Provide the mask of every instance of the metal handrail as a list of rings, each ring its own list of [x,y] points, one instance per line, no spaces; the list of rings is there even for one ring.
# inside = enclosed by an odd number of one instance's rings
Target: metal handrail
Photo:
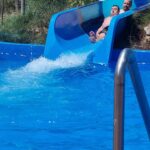
[[[113,146],[114,150],[123,150],[124,148],[124,97],[125,89],[124,91],[125,85],[125,76],[126,68],[128,68],[132,81],[137,98],[141,111],[144,120],[145,126],[150,140],[150,108],[146,97],[145,92],[140,75],[136,61],[135,57],[134,56],[134,52],[130,49],[124,49],[121,53],[118,60],[115,72],[114,99],[114,142]]]

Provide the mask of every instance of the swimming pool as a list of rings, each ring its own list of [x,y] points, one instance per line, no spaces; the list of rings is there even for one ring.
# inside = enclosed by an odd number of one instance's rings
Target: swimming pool
[[[0,76],[0,147],[1,150],[70,150],[108,150],[112,149],[113,137],[113,103],[114,81],[114,66],[110,67],[103,65],[86,64],[86,54],[75,55],[74,53],[68,56],[63,56],[55,61],[51,61],[41,57],[29,63],[21,61],[17,62],[13,61],[1,61]],[[150,144],[134,92],[129,76],[127,73],[126,82],[126,90],[125,127],[125,149],[130,150],[146,150],[150,149]],[[139,64],[146,93],[150,97],[150,82],[149,78],[150,68],[148,64]]]

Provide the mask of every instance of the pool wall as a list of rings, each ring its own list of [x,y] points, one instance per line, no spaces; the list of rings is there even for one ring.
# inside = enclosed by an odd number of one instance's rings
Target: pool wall
[[[144,50],[136,49],[135,52],[135,56],[138,63],[150,63],[150,50]]]
[[[0,42],[0,60],[10,60],[26,61],[30,61],[34,59],[39,58],[41,56],[43,56],[45,45],[26,44],[20,44],[5,42]],[[145,50],[135,49],[135,53],[136,59],[138,63],[150,63],[150,50]],[[112,62],[116,62],[120,53],[120,51],[114,51],[112,58]]]
[[[44,51],[45,45],[28,44],[13,43],[5,42],[0,42],[0,60],[25,60],[29,61],[39,57],[43,55]]]

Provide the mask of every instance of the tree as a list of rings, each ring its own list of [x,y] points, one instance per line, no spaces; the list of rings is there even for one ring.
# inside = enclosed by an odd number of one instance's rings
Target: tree
[[[15,10],[18,14],[19,10],[19,0],[15,0]]]
[[[1,10],[1,20],[2,22],[1,22],[3,25],[3,20],[4,12],[4,0],[2,0],[1,7],[2,7]]]
[[[5,4],[5,15],[6,17],[4,21],[4,25],[0,27],[0,38],[4,41],[8,41],[31,43],[45,43],[45,39],[47,32],[50,17],[55,13],[69,8],[84,5],[97,0],[75,0],[77,1],[71,0],[61,0],[61,3],[60,0],[4,0]],[[1,37],[2,33],[8,33],[3,36],[2,35]],[[1,5],[2,4],[2,0],[0,0]],[[17,10],[19,12],[21,12],[16,14]],[[1,6],[0,9],[2,8]]]
[[[21,14],[24,15],[25,13],[25,0],[21,0]]]

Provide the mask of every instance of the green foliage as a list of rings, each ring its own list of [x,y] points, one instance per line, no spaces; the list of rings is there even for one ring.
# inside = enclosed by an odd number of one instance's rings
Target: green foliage
[[[132,47],[142,49],[149,49],[150,47],[150,43],[146,41],[146,32],[144,31],[144,27],[150,24],[150,9],[147,9],[141,12],[135,13],[132,18],[131,31],[130,35],[131,39],[130,37],[130,42],[132,46]]]
[[[68,5],[72,7],[80,6],[83,5],[93,2],[97,1],[95,0],[68,0]]]
[[[137,25],[141,25],[141,26],[150,24],[150,9],[147,9],[139,13],[136,13],[133,17]]]
[[[68,8],[84,5],[91,2],[96,1],[97,0],[75,0],[77,1],[69,0],[59,0],[26,0],[26,14],[24,15],[16,15],[16,13],[12,14],[11,15],[6,17],[4,24],[5,25],[0,25],[0,40],[7,41],[15,42],[32,43],[45,43],[45,37],[46,37],[49,20],[52,14]],[[15,9],[15,0],[7,0],[5,4],[5,8],[11,8],[11,10]],[[7,9],[7,15],[9,11]]]
[[[15,10],[15,4],[14,6],[15,0],[4,0],[5,12],[10,13]]]
[[[0,38],[2,38],[6,41],[19,42],[26,42],[26,43],[30,42],[30,38],[28,38],[30,31],[28,30],[30,23],[29,25],[30,19],[31,21],[33,17],[32,14],[28,13],[27,15],[23,16],[20,15],[18,16],[13,15],[8,17],[5,21],[5,24],[1,26],[0,31]]]

